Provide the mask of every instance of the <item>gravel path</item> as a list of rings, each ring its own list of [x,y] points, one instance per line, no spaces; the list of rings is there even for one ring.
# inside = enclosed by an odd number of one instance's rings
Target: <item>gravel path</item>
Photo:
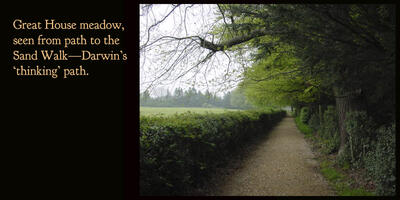
[[[286,117],[271,131],[264,141],[260,141],[259,145],[254,148],[255,150],[249,154],[247,158],[241,162],[241,167],[232,174],[225,177],[221,176],[222,181],[210,195],[227,196],[330,196],[335,194],[329,187],[328,184],[318,170],[319,165],[304,138],[304,134],[300,133],[291,117]]]

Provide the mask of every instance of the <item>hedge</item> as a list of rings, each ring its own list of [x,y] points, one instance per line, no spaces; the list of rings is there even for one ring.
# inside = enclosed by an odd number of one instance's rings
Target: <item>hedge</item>
[[[226,163],[228,156],[233,154],[238,147],[244,145],[249,138],[264,133],[287,114],[283,111],[267,113],[258,111],[238,111],[219,114],[206,113],[206,114],[184,113],[166,117],[164,116],[140,116],[140,195],[183,195],[188,188],[195,187],[217,167]]]
[[[303,107],[302,109],[301,107],[300,115],[300,119],[303,124],[308,124],[308,122],[311,116],[310,109],[307,107]]]

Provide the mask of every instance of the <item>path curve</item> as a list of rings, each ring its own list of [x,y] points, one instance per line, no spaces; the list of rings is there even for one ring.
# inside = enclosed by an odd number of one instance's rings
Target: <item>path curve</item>
[[[227,196],[330,196],[335,194],[329,187],[328,184],[318,170],[318,164],[309,146],[306,142],[303,134],[299,132],[292,117],[286,117],[269,133],[268,137],[255,148],[243,162],[242,166],[230,176],[224,178],[223,183],[210,195]]]

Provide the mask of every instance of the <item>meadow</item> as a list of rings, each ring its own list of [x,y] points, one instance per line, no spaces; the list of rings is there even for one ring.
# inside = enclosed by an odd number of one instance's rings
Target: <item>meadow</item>
[[[140,115],[147,115],[145,116],[162,114],[165,115],[172,115],[178,113],[184,113],[189,111],[195,113],[223,113],[229,111],[239,111],[236,109],[214,108],[210,108],[190,107],[147,107],[141,106],[140,109]]]

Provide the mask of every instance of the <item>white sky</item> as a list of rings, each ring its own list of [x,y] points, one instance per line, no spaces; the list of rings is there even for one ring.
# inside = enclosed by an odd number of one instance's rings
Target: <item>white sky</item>
[[[175,78],[195,65],[199,60],[207,55],[208,50],[202,48],[192,49],[186,58],[179,57],[180,53],[185,50],[184,48],[190,40],[182,40],[178,44],[175,39],[174,43],[159,42],[144,51],[140,52],[140,89],[142,93],[148,86],[150,81],[165,73],[163,77],[158,79],[159,81],[154,84],[154,88],[159,88],[151,91],[154,95],[163,95],[163,90],[168,89],[172,92],[175,88],[179,87],[186,89],[194,85],[195,88],[203,92],[207,89],[220,95],[232,89],[236,86],[238,78],[243,68],[234,57],[233,52],[227,52],[231,59],[230,65],[227,56],[222,52],[218,52],[205,64],[200,66],[176,81]],[[182,5],[175,9],[173,13],[161,23],[157,26],[151,29],[149,43],[163,36],[184,37],[197,35],[212,41],[212,36],[207,34],[215,24],[223,23],[222,20],[216,20],[217,6],[212,4],[196,4],[189,8],[188,5]],[[146,15],[140,10],[140,45],[142,46],[147,40],[147,28],[159,21],[172,10],[172,5],[168,4],[158,4],[152,6],[151,11]],[[169,66],[178,58],[182,60],[178,65],[168,72],[165,72],[165,66]],[[233,73],[233,76],[223,78],[227,71]],[[215,38],[213,42],[217,42]]]

